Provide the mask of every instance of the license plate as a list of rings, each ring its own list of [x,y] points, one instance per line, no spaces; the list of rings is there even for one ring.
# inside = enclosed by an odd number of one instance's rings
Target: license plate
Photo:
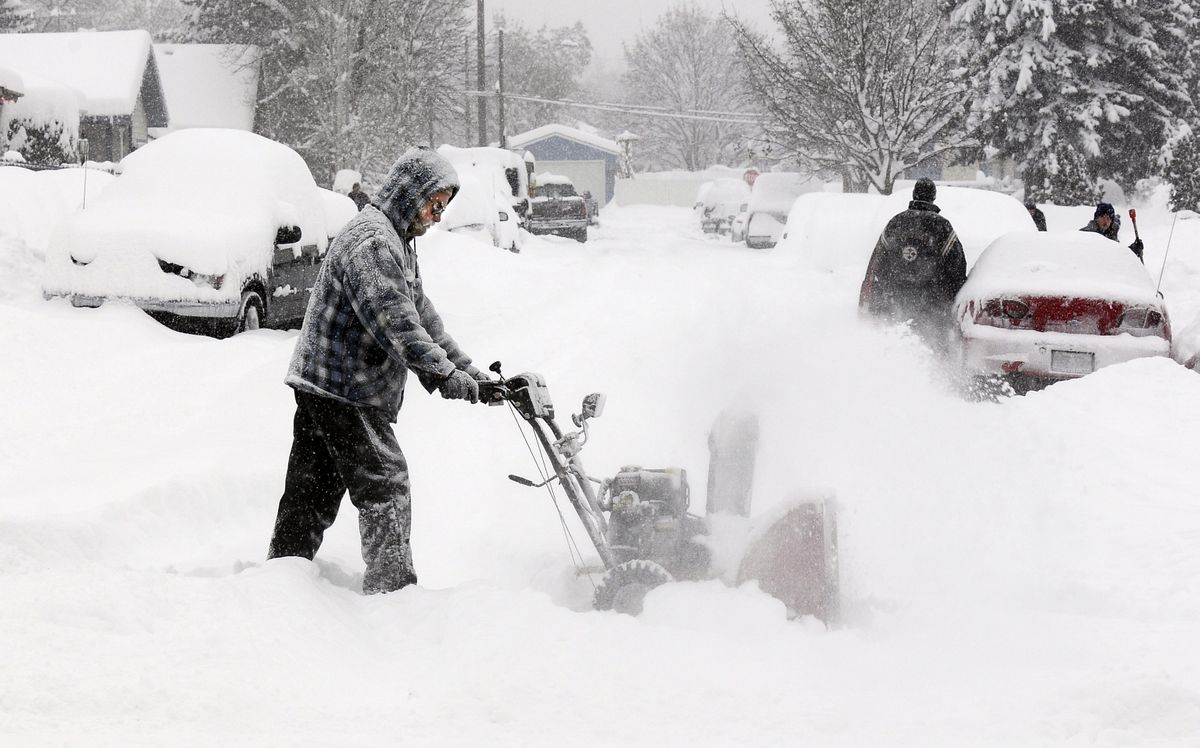
[[[1094,371],[1094,353],[1088,352],[1081,352],[1052,350],[1050,369],[1052,373],[1060,374],[1079,375],[1090,373]]]

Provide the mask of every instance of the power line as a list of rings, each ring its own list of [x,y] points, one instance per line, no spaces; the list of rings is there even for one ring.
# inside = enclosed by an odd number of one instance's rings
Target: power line
[[[709,110],[692,110],[682,111],[644,105],[612,103],[606,102],[589,103],[567,100],[561,100],[504,93],[466,90],[459,92],[463,95],[478,97],[492,97],[500,95],[507,99],[536,103],[633,114],[646,117],[656,117],[674,119],[721,122],[736,124],[757,125],[762,123],[764,116],[758,113],[736,112],[725,112]]]

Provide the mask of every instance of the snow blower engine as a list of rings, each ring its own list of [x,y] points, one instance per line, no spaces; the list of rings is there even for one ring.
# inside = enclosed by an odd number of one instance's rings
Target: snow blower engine
[[[556,482],[568,497],[604,565],[604,576],[593,597],[594,608],[639,614],[645,595],[656,586],[676,580],[698,581],[715,575],[708,539],[715,521],[740,526],[746,548],[735,574],[725,574],[726,580],[739,585],[754,579],[762,589],[783,601],[791,615],[814,615],[828,622],[836,612],[838,589],[836,519],[832,497],[806,497],[788,502],[764,525],[749,521],[751,492],[758,437],[758,419],[751,414],[726,411],[719,416],[709,436],[710,457],[706,516],[690,514],[690,490],[685,469],[676,468],[652,469],[626,465],[611,479],[600,480],[587,476],[579,455],[588,438],[588,421],[602,414],[606,398],[598,392],[584,397],[580,413],[571,417],[578,431],[566,433],[558,426],[548,389],[541,375],[526,373],[505,379],[498,361],[490,367],[502,381],[481,384],[481,401],[493,406],[508,403],[531,428],[553,473],[537,482],[511,474],[509,479],[535,489]]]

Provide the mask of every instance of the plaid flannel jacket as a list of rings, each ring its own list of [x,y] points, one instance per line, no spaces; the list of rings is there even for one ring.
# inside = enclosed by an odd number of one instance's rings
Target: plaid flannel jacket
[[[387,216],[374,206],[366,206],[341,232],[330,246],[312,290],[301,332],[285,382],[293,388],[358,406],[379,408],[395,421],[402,402],[407,370],[412,369],[429,390],[457,368],[467,368],[472,361],[448,334],[435,308],[424,293],[413,242],[403,240]]]

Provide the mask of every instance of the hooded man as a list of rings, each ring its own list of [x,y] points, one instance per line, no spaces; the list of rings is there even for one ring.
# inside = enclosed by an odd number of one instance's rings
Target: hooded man
[[[1095,208],[1093,220],[1079,230],[1081,231],[1097,233],[1113,241],[1117,241],[1120,229],[1120,219],[1117,215],[1112,204],[1105,202],[1099,202]],[[1143,254],[1144,246],[1139,237],[1128,247],[1144,263]]]
[[[295,391],[294,437],[285,484],[267,557],[295,556],[313,559],[347,492],[359,512],[364,593],[389,592],[416,582],[409,539],[411,514],[407,465],[392,429],[402,403],[407,372],[411,369],[428,391],[438,390],[443,398],[478,401],[478,382],[487,380],[448,333],[423,288],[414,242],[436,222],[460,186],[453,166],[430,148],[409,149],[394,165],[372,201],[345,226],[330,245],[314,285],[286,381]]]
[[[949,326],[951,305],[966,279],[966,262],[962,246],[952,226],[935,204],[936,186],[930,179],[922,178],[916,181],[908,209],[891,218],[876,244],[860,290],[860,312],[898,322],[912,320],[917,331],[931,344],[940,345]]]

